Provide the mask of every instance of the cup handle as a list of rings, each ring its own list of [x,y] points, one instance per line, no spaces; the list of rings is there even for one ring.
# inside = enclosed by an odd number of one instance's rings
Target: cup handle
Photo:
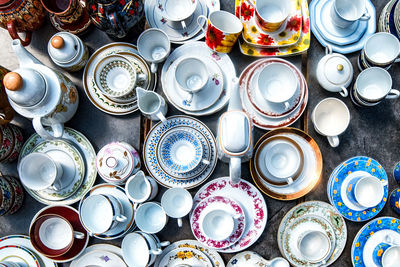
[[[388,181],[387,180],[383,180],[383,182],[381,179],[381,184],[384,186],[388,185]]]
[[[199,15],[201,16],[198,16],[197,21],[198,25],[200,26],[202,31],[205,33],[206,33],[207,23],[205,24],[205,28],[200,22],[201,19],[205,19],[206,23],[208,20],[209,19],[205,16],[203,15]]]
[[[64,132],[64,125],[60,123],[57,123],[51,124],[51,127],[53,131],[53,135],[52,135],[45,129],[44,128],[41,121],[42,118],[40,117],[34,117],[32,121],[33,126],[35,130],[39,135],[45,139],[51,139],[58,138],[62,137],[62,136]]]
[[[386,96],[386,99],[394,99],[399,98],[400,94],[400,91],[395,89],[392,89],[388,92],[390,93]]]
[[[182,218],[178,218],[177,221],[178,227],[180,227],[181,229],[182,225]]]
[[[365,21],[370,19],[371,18],[370,14],[366,11],[360,18],[360,20]]]
[[[160,248],[154,250],[150,250],[150,253],[154,255],[158,255],[162,254],[162,249]]]
[[[22,45],[25,46],[29,45],[31,41],[32,34],[33,33],[29,31],[25,33],[27,34],[26,35],[25,40],[22,40],[20,36],[17,34],[16,25],[14,20],[11,20],[7,22],[7,29],[9,33],[13,40],[14,39],[18,39],[20,40]]]
[[[285,106],[285,110],[288,110],[290,107],[290,103],[289,102],[285,102],[284,104]]]
[[[148,78],[147,74],[143,73],[139,74],[138,73],[137,79],[140,81],[144,81],[148,79]]]
[[[332,54],[332,46],[328,44],[327,46],[326,44],[325,50],[325,54]]]
[[[60,191],[62,187],[61,183],[58,179],[58,181],[55,181],[50,187],[55,191]]]
[[[181,25],[183,30],[186,31],[187,31],[187,27],[185,21],[181,21]]]
[[[241,174],[241,158],[237,157],[231,157],[230,160],[229,168],[230,172],[230,179],[232,184],[236,184],[240,182]]]
[[[338,147],[340,142],[339,139],[339,137],[337,136],[328,136],[327,138],[329,143],[331,147]]]
[[[289,186],[290,185],[293,183],[293,179],[294,178],[291,177],[287,178],[287,182]]]
[[[211,162],[205,159],[202,159],[201,163],[202,162],[204,164],[209,165],[210,163]]]
[[[119,215],[115,217],[115,220],[119,222],[125,222],[127,219],[128,218],[123,215]]]
[[[86,234],[76,231],[72,232],[74,233],[74,238],[79,239],[84,239],[85,235]]]
[[[340,91],[340,95],[343,97],[347,97],[348,96],[348,92],[347,88],[346,88],[343,86],[341,87],[342,91]]]
[[[189,93],[188,92],[189,96],[186,100],[187,103],[191,103],[193,99],[193,93]]]
[[[151,64],[150,68],[152,73],[157,73],[158,65],[157,63],[151,63]]]
[[[162,247],[169,246],[170,244],[170,242],[168,241],[162,241],[164,242],[160,242],[159,245]]]

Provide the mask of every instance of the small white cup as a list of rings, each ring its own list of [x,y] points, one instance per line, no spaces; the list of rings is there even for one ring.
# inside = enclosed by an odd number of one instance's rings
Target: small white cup
[[[165,5],[163,7],[163,12],[162,10],[163,15],[167,20],[176,22],[185,20],[186,19],[190,17],[194,13],[197,6],[197,0],[167,0],[169,1],[164,1]]]
[[[166,191],[163,195],[161,199],[161,205],[165,211],[168,216],[173,218],[177,218],[178,227],[182,227],[182,217],[186,216],[190,211],[192,209],[193,201],[191,194],[186,190],[182,188],[171,188]]]
[[[139,170],[134,176],[130,177],[126,183],[125,188],[125,192],[129,199],[135,203],[142,203],[154,199],[158,192],[158,186],[155,180],[149,176],[145,176],[143,171]]]
[[[137,210],[135,216],[135,221],[138,228],[142,231],[146,233],[153,234],[160,232],[164,228],[168,221],[168,217],[160,204],[156,202],[147,202],[140,205]]]
[[[348,191],[350,191],[350,199],[355,202],[362,207],[367,208],[371,208],[376,206],[382,201],[384,194],[384,186],[388,183],[385,181],[384,183],[377,178],[371,175],[366,175],[353,182],[350,183],[348,187]]]
[[[305,259],[311,263],[318,263],[325,264],[328,257],[331,251],[331,243],[329,237],[324,233],[320,231],[312,230],[308,230],[301,234],[298,239],[298,248],[300,252]]]
[[[368,13],[366,9],[366,0],[334,0],[331,10],[331,18],[333,23],[337,26],[341,28],[346,28],[351,26],[355,22],[359,20],[366,21],[364,20],[369,20],[371,16]]]
[[[163,62],[167,58],[169,54],[171,49],[171,45],[170,40],[167,34],[160,29],[150,28],[141,33],[138,38],[137,43],[138,51],[143,58],[147,61],[151,63],[151,73],[157,73],[158,63]],[[177,1],[182,1],[180,0],[174,0]]]
[[[390,67],[392,63],[399,61],[400,49],[400,41],[393,35],[389,33],[385,32],[380,32],[374,34],[368,38],[361,53],[364,53],[365,59],[369,65],[381,67],[386,68]]]
[[[27,155],[19,162],[18,167],[18,172],[22,183],[27,187],[32,190],[38,191],[50,188],[57,191],[61,189],[61,185],[60,180],[63,174],[63,170],[61,165],[45,153],[34,152]]]
[[[385,251],[382,256],[382,267],[395,267],[399,266],[400,260],[400,247],[399,245],[396,245],[392,246]]]
[[[142,114],[150,119],[155,121],[160,120],[164,123],[168,122],[167,121],[166,117],[165,117],[168,110],[168,107],[164,98],[158,94],[154,92],[150,91],[146,91],[146,93],[141,95],[143,96],[138,96],[138,107]],[[140,88],[136,88],[136,91],[138,95],[139,95],[139,91],[145,91],[144,89]]]
[[[227,239],[233,232],[235,224],[234,219],[232,215],[223,210],[218,209],[214,209],[207,212],[200,223],[203,233],[208,237],[213,240],[220,241]]]
[[[340,142],[338,136],[344,132],[347,128],[350,122],[350,114],[349,110],[344,102],[336,98],[326,98],[319,102],[313,111],[311,116],[314,127],[317,132],[322,135],[327,137],[328,140],[331,147],[337,147]]]
[[[279,1],[273,0],[260,0],[256,1],[255,5],[249,0],[246,1],[256,10],[255,15],[255,20],[257,24],[263,31],[268,32],[274,32],[278,30],[287,18],[290,12],[291,8],[291,4],[289,0],[283,0]]]

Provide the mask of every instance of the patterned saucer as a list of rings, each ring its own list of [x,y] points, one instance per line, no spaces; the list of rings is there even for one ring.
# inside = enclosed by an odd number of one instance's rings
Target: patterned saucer
[[[84,255],[83,255],[78,259],[74,260],[74,264],[71,264],[71,267],[88,266],[92,266],[113,267],[125,267],[127,266],[120,256],[117,255],[109,251],[101,250],[93,250],[95,251],[86,252],[86,250]]]
[[[121,248],[110,244],[96,244],[88,247],[87,247],[81,255],[81,256],[72,261],[70,267],[80,267],[77,263],[83,256],[84,258],[86,254],[95,251],[103,251],[112,253],[116,255],[121,258],[123,257]]]
[[[63,174],[60,180],[62,181],[63,189],[56,191],[52,189],[47,189],[39,191],[34,191],[38,196],[51,201],[56,201],[65,199],[73,195],[79,188],[81,186],[85,176],[85,167],[83,158],[77,149],[71,144],[65,141],[59,140],[46,140],[35,147],[31,152],[38,152],[47,154],[61,165],[63,169]]]
[[[346,219],[357,222],[369,220],[377,215],[383,208],[386,203],[388,195],[388,183],[384,187],[384,196],[381,202],[377,206],[372,208],[355,210],[354,208],[347,205],[343,198],[343,192],[342,187],[349,175],[354,172],[359,171],[363,171],[368,173],[387,183],[388,182],[388,178],[384,169],[377,161],[371,158],[363,156],[351,158],[342,163],[338,169],[330,176],[328,183],[331,189],[328,192],[328,196],[332,204],[342,215]]]
[[[394,18],[395,5],[400,1],[397,0],[390,0],[385,6],[382,10],[379,18],[378,27],[378,31],[381,32],[387,32],[395,35],[396,37],[397,33]]]
[[[284,233],[289,230],[291,225],[300,219],[308,216],[321,218],[328,222],[333,229],[335,234],[335,248],[331,256],[327,262],[326,266],[333,264],[340,256],[344,249],[346,244],[347,234],[347,230],[346,226],[345,221],[337,211],[332,206],[327,203],[320,201],[307,201],[309,202],[304,202],[294,207],[289,211],[287,213],[282,220],[279,226],[277,238],[279,249],[282,255],[285,255],[285,251],[284,247],[285,245]],[[310,266],[316,267],[321,264],[317,264],[303,265],[294,261],[289,257],[288,260],[295,266]]]
[[[164,254],[157,266],[163,267],[166,266],[180,266],[181,264],[185,266],[196,266],[209,267],[213,267],[211,260],[202,252],[196,249],[188,247],[179,248],[169,251],[168,253]]]
[[[36,255],[28,249],[22,246],[12,245],[8,245],[0,247],[0,260],[8,261],[11,262],[15,263],[19,265],[25,265],[34,267],[35,266],[40,267],[39,261]]]

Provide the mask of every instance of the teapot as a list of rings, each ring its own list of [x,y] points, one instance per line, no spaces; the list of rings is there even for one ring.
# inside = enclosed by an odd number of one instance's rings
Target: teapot
[[[33,126],[36,132],[45,139],[60,138],[63,134],[64,128],[63,124],[72,118],[76,112],[79,100],[77,89],[70,79],[60,73],[45,66],[22,46],[20,40],[17,39],[12,41],[12,47],[16,54],[20,64],[20,68],[12,72],[6,74],[3,81],[10,104],[16,112],[25,117],[32,119]],[[45,129],[43,125],[52,127],[52,134]]]

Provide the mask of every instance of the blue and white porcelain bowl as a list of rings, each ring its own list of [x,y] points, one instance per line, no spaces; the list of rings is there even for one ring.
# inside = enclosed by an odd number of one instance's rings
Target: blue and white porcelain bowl
[[[202,160],[203,154],[203,148],[201,143],[199,139],[196,135],[191,132],[180,129],[168,131],[165,135],[161,137],[157,152],[160,164],[162,165],[162,167],[176,173],[182,173],[189,172],[194,169],[199,165]]]

